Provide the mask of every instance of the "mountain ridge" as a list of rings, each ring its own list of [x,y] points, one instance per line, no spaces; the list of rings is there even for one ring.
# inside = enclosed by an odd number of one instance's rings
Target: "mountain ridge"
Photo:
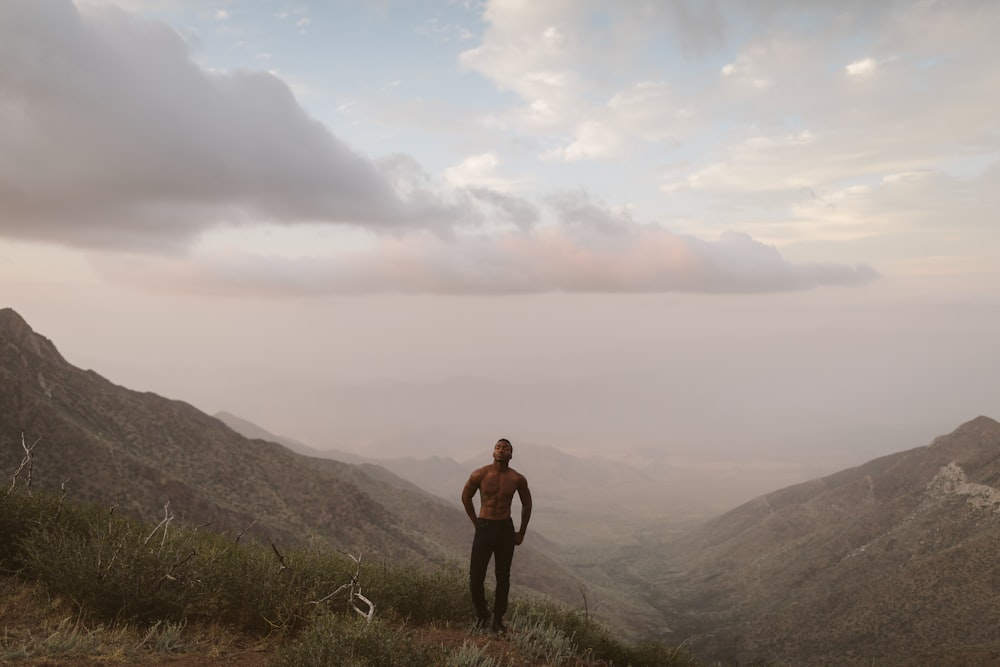
[[[856,467],[767,494],[705,523],[700,529],[683,539],[656,545],[641,568],[661,570],[655,593],[674,639],[684,639],[698,651],[715,659],[802,665],[982,664],[983,654],[1000,658],[1000,643],[994,633],[1000,574],[992,564],[1000,542],[1000,423],[980,415],[927,445],[875,459]]]

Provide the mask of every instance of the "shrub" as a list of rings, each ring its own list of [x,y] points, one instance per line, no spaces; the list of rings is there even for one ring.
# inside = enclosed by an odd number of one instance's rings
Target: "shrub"
[[[443,566],[431,571],[413,566],[372,565],[363,569],[362,581],[365,586],[366,595],[377,601],[381,608],[389,609],[402,618],[414,623],[423,624],[438,622],[454,622],[467,620],[471,613],[467,575],[455,565]]]
[[[555,667],[565,664],[576,655],[577,649],[572,637],[550,623],[540,619],[532,620],[526,617],[514,615],[511,620],[512,640],[526,655],[535,660],[544,660],[543,664]]]
[[[577,654],[588,658],[607,662],[614,666],[629,667],[694,667],[698,664],[691,656],[677,649],[668,647],[660,642],[650,641],[635,645],[629,645],[613,637],[607,628],[589,619],[581,612],[550,601],[538,599],[522,599],[514,602],[512,620],[525,627],[538,629],[532,640],[540,648],[547,644],[555,648],[563,641],[571,640]]]
[[[503,663],[500,658],[488,655],[487,651],[488,643],[481,646],[466,641],[460,648],[453,651],[448,655],[447,660],[444,664],[444,667],[503,667]]]
[[[154,620],[179,620],[190,600],[198,595],[191,573],[197,549],[193,531],[179,531],[169,539],[161,539],[138,521],[108,511],[102,516],[96,508],[60,507],[58,513],[40,517],[37,524],[19,540],[19,558],[25,569],[48,587],[70,597],[81,607],[105,617],[125,616],[130,618]]]
[[[327,612],[318,614],[300,638],[290,645],[279,650],[275,663],[283,667],[327,667],[331,665],[341,665],[345,667],[430,667],[441,664],[441,650],[415,644],[411,635],[400,626],[391,626],[375,618],[369,624],[361,616]]]

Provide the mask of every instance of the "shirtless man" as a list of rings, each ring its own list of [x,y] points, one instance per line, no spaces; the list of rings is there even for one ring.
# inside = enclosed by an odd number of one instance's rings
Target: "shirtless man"
[[[506,439],[499,439],[493,449],[493,463],[475,470],[463,488],[461,499],[468,516],[475,526],[475,532],[470,561],[470,589],[477,617],[476,628],[485,628],[490,624],[491,616],[485,597],[484,584],[489,559],[493,556],[496,578],[496,594],[492,618],[492,629],[499,633],[506,632],[502,617],[507,609],[510,584],[510,572],[515,546],[522,544],[532,509],[532,501],[526,478],[508,465],[512,457],[512,444]],[[511,505],[515,491],[519,496],[522,507],[520,527],[515,534],[511,512]],[[477,517],[472,497],[479,490],[481,506]]]

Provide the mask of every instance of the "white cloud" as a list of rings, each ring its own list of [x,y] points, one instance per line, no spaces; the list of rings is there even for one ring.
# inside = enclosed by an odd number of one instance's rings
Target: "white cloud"
[[[467,157],[459,164],[445,169],[444,176],[446,183],[453,188],[476,187],[485,187],[501,192],[510,193],[513,188],[513,181],[496,176],[496,171],[500,161],[495,153],[483,153]]]
[[[577,124],[574,140],[564,147],[553,149],[541,155],[541,159],[559,159],[570,161],[589,159],[602,159],[615,157],[621,154],[623,147],[621,140],[617,132],[606,124],[598,121],[590,120],[584,120]]]
[[[515,92],[523,103],[490,116],[491,125],[537,136],[549,147],[540,154],[541,160],[609,160],[628,156],[643,141],[674,141],[689,134],[699,113],[691,101],[682,102],[666,82],[645,79],[629,80],[627,67],[634,65],[647,40],[669,42],[673,38],[698,52],[692,39],[714,43],[718,40],[719,16],[712,10],[682,1],[665,9],[657,3],[617,4],[613,9],[606,3],[596,1],[536,3],[498,1],[489,3],[483,16],[489,24],[479,45],[460,54],[461,64],[488,77],[501,89]],[[656,64],[651,69],[662,71]]]
[[[895,62],[898,58],[894,57],[886,58],[882,60],[877,60],[871,57],[867,57],[862,59],[848,64],[845,68],[846,73],[850,76],[863,79],[872,76],[880,69]]]
[[[758,191],[784,191],[815,187],[824,182],[825,165],[815,165],[816,169],[802,168],[803,163],[809,164],[808,156],[817,138],[809,130],[780,136],[752,136],[729,146],[724,160],[707,165],[681,179],[664,185],[664,191],[671,192],[687,189],[737,192]]]
[[[866,76],[871,74],[877,68],[877,62],[872,58],[864,58],[864,59],[850,63],[845,68],[848,74],[852,76]]]
[[[488,3],[484,15],[489,25],[479,45],[463,52],[460,57],[461,64],[490,78],[499,88],[517,93],[525,102],[530,111],[514,110],[510,115],[511,120],[523,119],[546,120],[547,124],[572,122],[584,81],[577,67],[585,52],[586,44],[581,42],[578,22],[586,11],[586,3],[576,3],[565,0],[554,0],[542,3],[506,0]]]
[[[572,139],[541,154],[540,159],[573,161],[588,160],[612,160],[630,156],[636,147],[663,142],[668,150],[684,139],[690,138],[701,123],[695,109],[681,101],[664,82],[640,81],[628,88],[617,92],[602,106],[592,106],[588,111],[592,116],[579,120],[572,129]]]

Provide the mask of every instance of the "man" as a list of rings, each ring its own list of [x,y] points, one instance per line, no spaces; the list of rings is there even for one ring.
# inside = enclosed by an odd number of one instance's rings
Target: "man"
[[[515,546],[522,544],[532,509],[532,501],[526,478],[509,466],[513,451],[511,443],[506,439],[499,439],[493,449],[493,463],[475,470],[463,488],[461,499],[468,516],[475,526],[475,531],[470,560],[470,590],[477,617],[477,628],[485,628],[490,625],[491,615],[485,597],[484,584],[488,563],[493,556],[496,580],[496,594],[492,618],[492,629],[498,633],[505,633],[503,617],[507,609],[510,584],[510,572]],[[510,505],[516,491],[522,506],[520,528],[515,534]],[[480,509],[477,517],[472,498],[478,490],[480,497]]]

